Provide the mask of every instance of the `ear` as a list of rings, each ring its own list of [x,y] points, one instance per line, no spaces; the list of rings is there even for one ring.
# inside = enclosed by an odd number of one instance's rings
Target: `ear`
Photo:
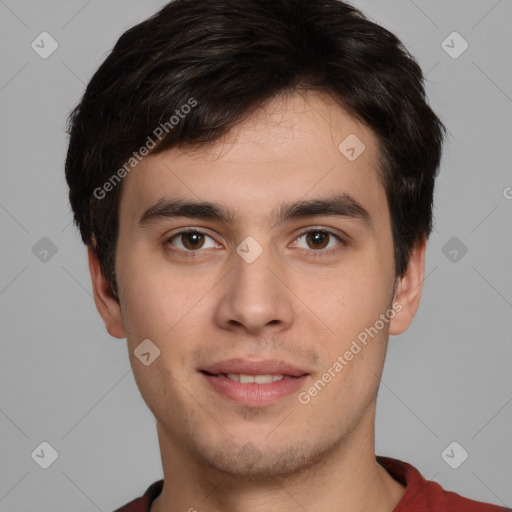
[[[424,278],[425,266],[425,255],[427,239],[424,236],[421,241],[417,242],[411,251],[409,263],[403,276],[398,281],[393,299],[394,309],[398,312],[390,322],[389,334],[396,335],[403,333],[410,326],[419,306]]]
[[[110,285],[108,281],[101,270],[99,260],[96,252],[91,245],[88,245],[88,255],[89,269],[91,277],[96,307],[104,322],[107,332],[112,336],[116,338],[126,338],[123,320],[120,305],[113,293]]]

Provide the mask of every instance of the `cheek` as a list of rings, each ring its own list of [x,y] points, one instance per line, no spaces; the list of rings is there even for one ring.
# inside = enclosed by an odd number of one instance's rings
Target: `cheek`
[[[378,377],[381,373],[386,351],[389,322],[392,316],[387,315],[387,321],[383,321],[381,315],[389,311],[390,306],[388,301],[391,291],[389,287],[389,276],[375,271],[371,272],[369,267],[362,265],[358,271],[353,270],[348,274],[340,274],[337,279],[326,281],[323,294],[316,303],[316,314],[328,325],[329,330],[323,340],[316,340],[322,346],[325,371],[318,377],[323,381],[328,381],[326,392],[319,393],[318,407],[322,404],[331,408],[347,412],[352,408],[370,404],[378,387]]]
[[[186,420],[186,413],[177,415],[175,411],[186,411],[189,413],[190,405],[188,402],[189,396],[183,389],[193,389],[192,385],[187,381],[186,376],[181,375],[177,378],[166,366],[166,357],[163,350],[161,356],[156,359],[150,366],[145,366],[134,358],[131,363],[133,371],[134,378],[141,395],[146,404],[158,421],[171,428],[175,428],[177,424],[182,423]]]
[[[392,289],[392,276],[389,271],[378,256],[363,258],[359,254],[354,262],[346,262],[327,271],[306,274],[296,284],[297,295],[328,325],[332,324],[335,331],[339,328],[347,328],[351,326],[361,326],[386,310]]]
[[[118,270],[118,279],[121,284],[122,293],[121,298],[124,305],[123,314],[129,342],[136,343],[146,338],[158,340],[164,333],[172,327],[174,319],[179,315],[180,295],[178,294],[179,286],[175,286],[171,276],[166,276],[163,269],[157,267],[151,259],[140,251],[134,251],[127,257],[123,257],[120,250]]]
[[[378,262],[370,259],[350,268],[350,271],[341,269],[324,281],[322,288],[323,293],[313,292],[313,287],[303,293],[310,293],[310,298],[316,297],[316,302],[309,302],[310,307],[329,329],[325,331],[324,340],[318,340],[322,347],[324,361],[326,372],[329,368],[336,376],[329,385],[330,392],[322,393],[322,400],[332,400],[340,406],[346,406],[348,401],[358,400],[362,403],[370,403],[376,388],[383,361],[385,356],[389,323],[381,320],[381,315],[388,311],[391,292],[389,274],[379,267]]]
[[[176,356],[190,350],[190,341],[205,324],[211,313],[211,304],[205,299],[219,278],[212,273],[198,275],[183,271],[182,267],[170,265],[163,257],[152,258],[147,254],[139,259],[146,264],[139,264],[137,254],[125,261],[122,271],[123,284],[123,298],[125,299],[124,318],[129,346],[133,349],[146,338],[151,340],[160,348],[162,357],[172,348],[173,355],[168,354],[172,361]]]

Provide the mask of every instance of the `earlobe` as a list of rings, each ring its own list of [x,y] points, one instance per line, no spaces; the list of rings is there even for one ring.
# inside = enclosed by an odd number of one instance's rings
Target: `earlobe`
[[[126,337],[120,305],[113,294],[110,284],[101,270],[99,260],[96,252],[91,245],[88,245],[88,261],[92,284],[95,304],[97,309],[105,324],[107,332],[113,337],[121,339]]]
[[[390,323],[389,335],[397,335],[402,333],[410,326],[419,306],[424,278],[425,264],[425,255],[427,239],[425,237],[415,245],[411,251],[409,262],[406,270],[403,276],[398,281],[393,300],[394,308],[397,313]]]

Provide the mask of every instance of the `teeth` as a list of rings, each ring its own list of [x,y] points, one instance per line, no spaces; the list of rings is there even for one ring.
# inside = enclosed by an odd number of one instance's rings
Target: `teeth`
[[[254,377],[254,382],[260,384],[265,384],[273,382],[273,376],[269,375],[258,375]]]
[[[273,382],[278,381],[285,377],[282,375],[272,375],[268,374],[262,375],[257,375],[235,374],[226,374],[227,378],[240,383],[245,384],[249,383],[266,384]]]

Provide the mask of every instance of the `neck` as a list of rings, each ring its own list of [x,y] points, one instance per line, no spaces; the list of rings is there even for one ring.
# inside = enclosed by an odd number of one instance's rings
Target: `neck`
[[[158,423],[158,432],[164,472],[164,487],[160,496],[152,503],[151,512],[176,512],[186,510],[204,512],[222,511],[227,512],[290,512],[302,509],[311,512],[321,511],[360,512],[371,510],[375,512],[392,512],[404,494],[406,488],[393,479],[383,467],[378,464],[375,457],[373,424],[372,420],[370,430],[358,429],[349,433],[349,440],[342,440],[327,452],[318,454],[316,459],[300,470],[283,476],[261,477],[255,478],[223,472],[200,460],[174,442],[169,434]]]

